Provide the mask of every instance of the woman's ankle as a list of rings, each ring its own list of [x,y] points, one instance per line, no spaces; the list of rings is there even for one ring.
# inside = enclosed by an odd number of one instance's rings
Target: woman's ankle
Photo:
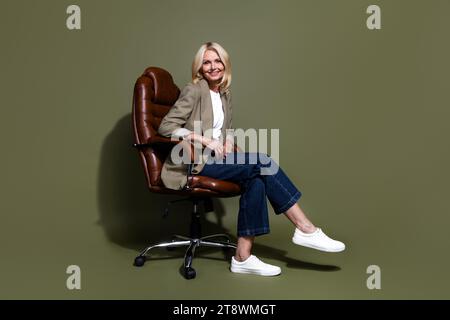
[[[305,233],[312,233],[316,231],[318,229],[311,223],[303,223],[301,224],[297,224],[296,227],[301,231]]]
[[[251,254],[249,253],[237,253],[237,251],[234,257],[235,260],[239,262],[242,262],[248,259],[249,258]]]

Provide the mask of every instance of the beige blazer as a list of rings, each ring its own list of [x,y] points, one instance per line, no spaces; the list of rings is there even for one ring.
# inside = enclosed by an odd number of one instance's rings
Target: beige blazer
[[[207,81],[203,79],[196,84],[190,83],[183,88],[178,99],[167,114],[162,120],[158,130],[159,134],[170,138],[175,129],[181,128],[185,128],[192,131],[194,130],[194,121],[202,121],[202,136],[206,130],[213,128],[213,110],[209,87]],[[168,188],[177,190],[182,188],[186,185],[187,179],[187,164],[176,164],[171,160],[170,153],[164,163],[161,174],[161,178],[164,184]],[[221,92],[221,98],[224,115],[221,137],[226,137],[226,130],[232,128],[232,113],[231,94],[228,90],[227,92]],[[203,160],[202,163],[194,164],[191,173],[196,174],[200,173],[206,163]]]

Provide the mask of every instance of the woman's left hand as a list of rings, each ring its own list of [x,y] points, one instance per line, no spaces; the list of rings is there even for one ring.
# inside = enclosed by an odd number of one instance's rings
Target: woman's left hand
[[[230,153],[234,151],[234,144],[228,140],[225,142],[224,149],[224,155],[225,157],[227,153]]]

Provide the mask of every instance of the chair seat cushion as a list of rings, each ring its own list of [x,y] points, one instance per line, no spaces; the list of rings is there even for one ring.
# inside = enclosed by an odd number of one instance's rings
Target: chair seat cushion
[[[198,175],[194,175],[189,177],[189,186],[194,189],[197,188],[205,189],[224,194],[229,194],[229,196],[233,196],[241,194],[241,188],[239,184],[230,181],[222,180],[218,180],[210,177]]]
[[[194,175],[189,177],[188,186],[189,184],[190,189],[186,190],[175,190],[166,188],[162,185],[151,186],[150,188],[152,192],[171,194],[195,196],[204,197],[232,197],[240,195],[242,191],[240,185],[231,181],[219,180],[210,177],[198,175]]]

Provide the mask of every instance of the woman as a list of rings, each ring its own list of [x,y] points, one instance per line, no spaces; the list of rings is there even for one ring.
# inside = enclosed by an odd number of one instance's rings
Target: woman
[[[268,198],[276,214],[284,213],[296,228],[292,240],[296,244],[328,252],[339,252],[344,250],[345,246],[342,242],[331,239],[308,219],[297,203],[301,194],[277,164],[265,154],[257,153],[233,152],[233,137],[228,135],[226,129],[231,129],[231,96],[229,88],[231,81],[231,66],[228,54],[218,43],[209,42],[202,45],[195,56],[192,66],[192,82],[183,89],[178,100],[161,122],[158,132],[162,135],[185,139],[189,142],[205,147],[214,152],[215,161],[202,162],[193,165],[192,173],[223,180],[233,181],[240,184],[243,190],[240,200],[240,207],[238,216],[237,249],[231,260],[231,272],[248,273],[266,276],[273,276],[282,273],[280,268],[263,262],[250,253],[255,236],[269,233],[268,214],[266,198]],[[174,189],[184,188],[186,182],[186,165],[176,163],[169,155],[164,164],[161,177],[166,187]],[[276,167],[276,172],[262,175],[262,170]],[[232,155],[233,161],[227,161]]]

